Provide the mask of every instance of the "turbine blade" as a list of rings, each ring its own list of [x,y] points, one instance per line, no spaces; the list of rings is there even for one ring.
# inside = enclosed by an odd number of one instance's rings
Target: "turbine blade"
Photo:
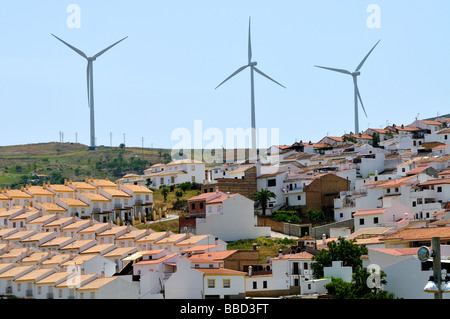
[[[348,70],[334,68],[319,66],[315,65],[315,67],[321,68],[333,71],[351,75],[351,72],[347,71]]]
[[[89,109],[91,107],[90,102],[90,79],[91,63],[93,62],[89,61],[88,61],[86,73],[87,75],[87,93],[88,101],[88,105]]]
[[[228,77],[215,88],[216,89],[228,80],[239,73],[243,70],[249,66],[250,65],[246,65],[244,66],[243,66],[238,69]]]
[[[255,67],[252,68],[258,73],[272,81],[284,88],[287,88],[281,84],[268,76],[268,75],[265,74],[261,71]]]
[[[83,57],[87,59],[88,58],[85,53],[73,46],[69,44],[63,40],[59,38],[53,34],[52,34],[55,38],[59,40],[73,50],[79,54]]]
[[[363,65],[368,57],[380,41],[379,39],[378,41],[372,48],[364,58],[358,66],[355,71],[359,71],[359,70]]]
[[[251,39],[250,22],[251,21],[249,16],[249,18],[249,25],[248,42],[248,60],[249,64],[250,64],[252,57]]]
[[[108,50],[119,43],[127,38],[128,36],[120,40],[109,46],[103,50],[94,55],[93,58],[96,58],[100,56]]]
[[[359,90],[357,85],[355,85],[355,87],[359,101],[360,101],[361,105],[366,117],[368,117],[362,101],[362,99],[360,95]]]

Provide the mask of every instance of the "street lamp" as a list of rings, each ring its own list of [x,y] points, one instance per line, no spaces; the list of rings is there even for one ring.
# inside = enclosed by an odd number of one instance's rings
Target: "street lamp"
[[[430,250],[425,246],[420,247],[417,254],[418,258],[422,263],[428,261],[430,256],[433,258],[433,271],[434,275],[429,277],[429,282],[425,285],[424,290],[426,292],[435,294],[435,299],[442,299],[442,293],[450,293],[450,278],[447,274],[443,280],[442,278],[441,265],[440,242],[440,237],[432,237],[432,253],[430,253]]]

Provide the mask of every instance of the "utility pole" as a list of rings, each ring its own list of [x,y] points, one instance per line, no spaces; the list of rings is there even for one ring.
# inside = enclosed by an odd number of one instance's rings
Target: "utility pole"
[[[440,243],[440,237],[433,237],[432,240],[432,253],[431,255],[433,259],[433,270],[434,274],[435,282],[437,286],[438,290],[439,291],[434,294],[434,299],[442,299],[442,286],[441,288],[442,280],[441,262]]]
[[[110,147],[112,147],[112,132],[110,132]]]

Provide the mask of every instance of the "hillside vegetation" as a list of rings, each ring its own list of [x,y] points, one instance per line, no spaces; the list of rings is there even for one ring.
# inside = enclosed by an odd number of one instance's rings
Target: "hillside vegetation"
[[[90,151],[86,145],[74,143],[58,143],[54,142],[0,147],[0,187],[18,188],[22,185],[29,184],[42,184],[45,180],[54,183],[61,183],[66,179],[76,181],[84,180],[86,178],[107,178],[113,181],[128,173],[142,174],[143,170],[156,163],[166,163],[170,161],[170,150],[160,149],[149,149],[110,147],[100,146],[96,151]]]

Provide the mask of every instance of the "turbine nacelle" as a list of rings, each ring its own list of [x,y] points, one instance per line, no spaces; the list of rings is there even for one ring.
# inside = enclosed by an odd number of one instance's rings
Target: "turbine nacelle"
[[[352,72],[352,76],[358,76],[362,73],[358,71],[356,72]]]
[[[250,63],[247,65],[252,67],[257,65],[257,62],[248,62]]]

